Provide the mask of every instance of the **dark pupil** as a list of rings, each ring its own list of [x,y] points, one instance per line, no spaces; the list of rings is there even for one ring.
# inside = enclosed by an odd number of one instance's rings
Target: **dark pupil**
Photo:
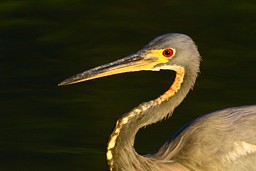
[[[170,55],[170,51],[168,50],[166,50],[165,53],[166,55]]]

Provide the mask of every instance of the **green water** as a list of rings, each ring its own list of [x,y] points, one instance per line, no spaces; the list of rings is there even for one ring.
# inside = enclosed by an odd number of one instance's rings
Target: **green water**
[[[0,1],[0,115],[0,170],[6,171],[35,170],[39,171],[54,170],[71,171],[90,170],[107,170],[105,158],[105,149],[107,140],[117,119],[124,113],[140,103],[155,98],[167,89],[174,77],[174,73],[169,71],[157,72],[141,72],[130,74],[123,74],[91,81],[81,84],[63,87],[56,87],[59,82],[72,75],[82,71],[123,57],[138,50],[157,35],[170,32],[180,32],[191,36],[195,41],[203,58],[201,66],[201,73],[193,90],[182,104],[175,112],[173,118],[140,131],[137,137],[135,147],[142,154],[156,151],[177,129],[187,122],[201,115],[215,110],[233,106],[255,104],[256,69],[255,65],[256,59],[255,41],[256,37],[256,1],[187,1],[167,0],[155,1],[151,0],[134,1],[136,0],[116,1],[49,0],[41,1],[26,0],[22,1],[6,1]]]

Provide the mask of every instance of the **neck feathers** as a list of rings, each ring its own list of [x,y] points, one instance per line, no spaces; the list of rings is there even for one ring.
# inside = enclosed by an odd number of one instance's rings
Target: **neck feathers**
[[[196,76],[192,77],[185,77],[185,68],[178,66],[171,66],[169,69],[176,71],[176,76],[174,81],[170,88],[162,95],[156,99],[141,104],[122,117],[118,120],[114,129],[109,139],[106,156],[107,156],[108,164],[111,171],[116,170],[130,170],[127,168],[135,169],[135,165],[137,167],[136,170],[140,170],[142,166],[140,160],[141,156],[137,153],[133,147],[136,134],[140,128],[159,121],[170,116],[175,108],[175,107],[179,105],[195,82]]]

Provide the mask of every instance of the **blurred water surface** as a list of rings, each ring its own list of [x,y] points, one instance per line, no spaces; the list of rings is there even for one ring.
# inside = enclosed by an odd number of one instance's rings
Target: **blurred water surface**
[[[216,1],[212,0],[203,2],[194,0],[189,2],[182,0],[141,1],[129,0],[119,1],[101,0],[95,1],[83,0],[7,1],[2,0],[0,4],[0,77],[0,170],[8,171],[15,170],[36,170],[40,171],[53,170],[107,170],[105,159],[105,149],[108,136],[111,132],[116,120],[123,114],[140,103],[157,97],[168,88],[174,77],[174,73],[169,71],[155,72],[142,72],[118,75],[91,81],[81,84],[63,87],[56,87],[59,82],[72,75],[82,71],[123,57],[140,49],[149,41],[158,35],[170,32],[178,32],[187,34],[195,40],[202,56],[201,73],[193,90],[177,110],[171,119],[151,126],[139,132],[136,141],[135,148],[142,154],[156,151],[182,125],[203,114],[216,110],[233,106],[255,104],[256,70],[255,66],[256,58],[255,42],[256,36],[256,1]]]

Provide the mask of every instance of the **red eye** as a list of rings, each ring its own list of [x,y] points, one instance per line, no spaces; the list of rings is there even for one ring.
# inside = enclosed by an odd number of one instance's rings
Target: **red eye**
[[[166,57],[171,57],[173,54],[174,53],[172,49],[166,49],[163,51],[163,55]]]

